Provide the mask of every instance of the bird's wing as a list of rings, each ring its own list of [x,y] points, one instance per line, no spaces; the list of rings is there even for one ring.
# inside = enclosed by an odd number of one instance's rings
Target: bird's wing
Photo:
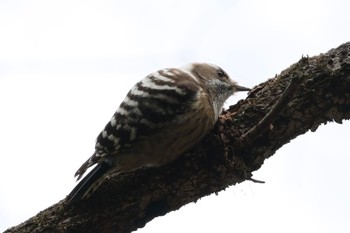
[[[149,137],[165,127],[173,124],[180,119],[179,116],[186,113],[189,109],[197,96],[198,90],[200,88],[191,74],[180,69],[166,69],[154,73],[146,77],[135,85],[129,92],[112,118],[99,135],[96,142],[96,151],[78,170],[75,175],[79,180],[88,167],[105,160],[109,155],[117,155],[121,151],[132,146],[137,141]]]

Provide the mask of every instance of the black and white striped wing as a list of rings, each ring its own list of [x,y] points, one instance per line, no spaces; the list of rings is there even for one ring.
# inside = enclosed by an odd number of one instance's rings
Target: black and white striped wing
[[[183,69],[165,69],[154,73],[146,77],[135,85],[128,93],[124,100],[110,121],[99,135],[97,139],[95,152],[86,163],[83,164],[76,174],[80,178],[86,170],[89,167],[104,160],[107,156],[116,155],[121,151],[131,146],[137,141],[152,135],[160,129],[175,123],[187,112],[197,97],[198,90],[200,88],[196,82],[196,78],[189,72]]]

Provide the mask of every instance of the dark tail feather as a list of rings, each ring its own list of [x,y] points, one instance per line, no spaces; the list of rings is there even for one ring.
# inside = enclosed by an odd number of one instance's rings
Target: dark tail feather
[[[68,202],[72,202],[89,197],[99,186],[100,185],[107,174],[107,172],[111,167],[111,165],[105,162],[101,162],[103,163],[96,164],[98,165],[86,175],[76,186],[70,193],[67,197]]]

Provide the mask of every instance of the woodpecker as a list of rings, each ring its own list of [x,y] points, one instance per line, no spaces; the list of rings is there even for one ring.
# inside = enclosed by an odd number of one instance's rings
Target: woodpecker
[[[161,166],[169,163],[191,148],[203,138],[214,126],[226,100],[237,91],[249,91],[251,89],[238,85],[235,81],[231,80],[226,72],[216,65],[205,63],[192,63],[182,67],[162,69],[147,76],[133,86],[109,122],[98,136],[95,145],[95,153],[74,173],[79,181],[89,167],[96,165],[77,185],[67,197],[69,201],[74,201],[88,198],[99,186],[108,175],[114,172],[128,171],[139,167],[152,166]]]

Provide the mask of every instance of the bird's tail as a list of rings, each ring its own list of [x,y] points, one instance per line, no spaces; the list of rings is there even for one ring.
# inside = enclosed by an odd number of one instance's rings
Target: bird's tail
[[[104,179],[107,174],[107,171],[111,169],[112,166],[108,163],[106,162],[102,162],[97,164],[95,168],[88,173],[76,186],[70,193],[67,197],[68,202],[73,202],[81,199],[85,199],[87,198],[100,186]]]

